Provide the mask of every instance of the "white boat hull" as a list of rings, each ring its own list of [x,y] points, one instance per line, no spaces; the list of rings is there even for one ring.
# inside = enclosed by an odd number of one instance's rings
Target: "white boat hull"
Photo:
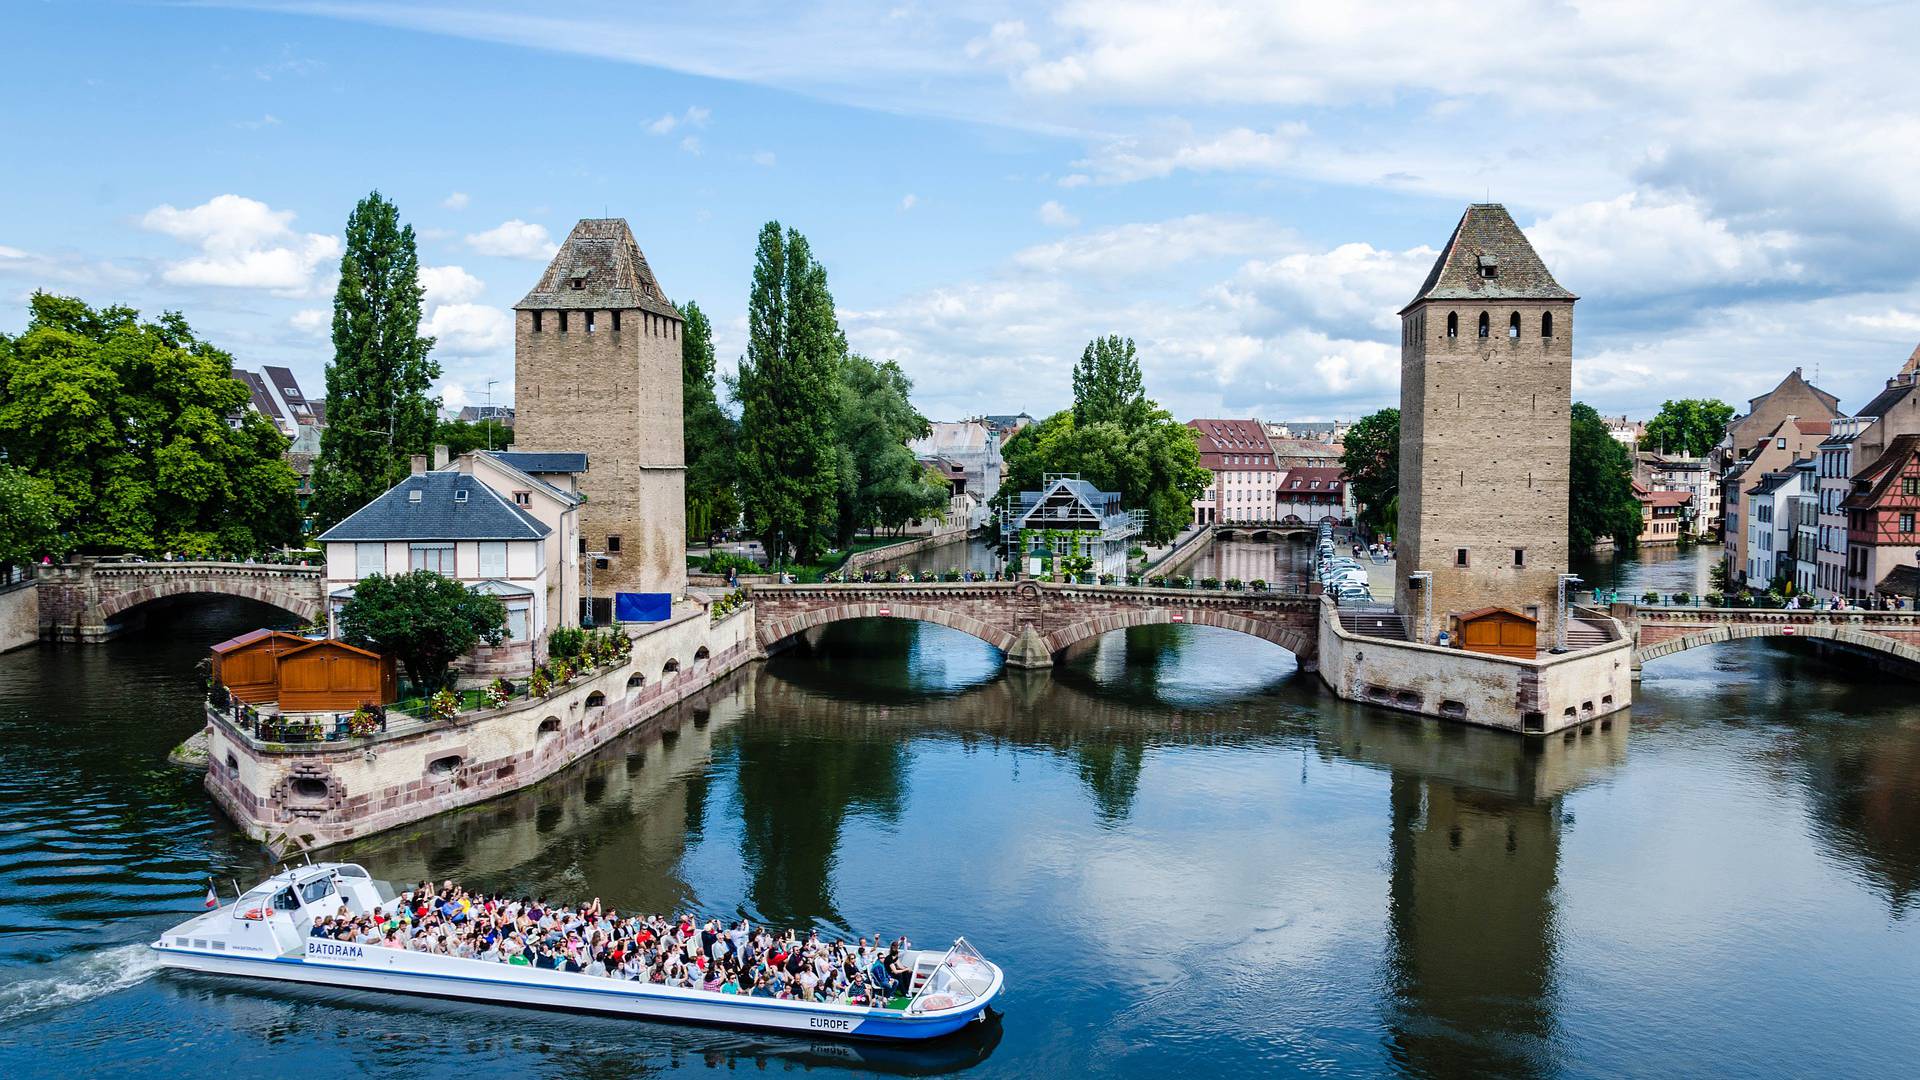
[[[163,939],[152,946],[165,966],[204,973],[351,989],[481,1001],[486,1003],[621,1015],[654,1020],[773,1030],[802,1035],[916,1041],[948,1034],[982,1017],[1003,982],[999,969],[991,967],[991,986],[985,993],[956,1008],[921,1013],[714,993],[607,978],[313,939],[306,944],[307,956],[276,957],[239,955],[178,947]]]

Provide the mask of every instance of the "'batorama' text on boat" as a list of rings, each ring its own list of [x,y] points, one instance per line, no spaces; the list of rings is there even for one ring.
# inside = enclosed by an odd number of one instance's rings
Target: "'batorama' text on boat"
[[[960,939],[948,950],[906,950],[901,957],[913,972],[903,1008],[728,994],[308,936],[315,918],[345,907],[356,915],[394,906],[394,890],[353,863],[322,863],[285,870],[257,886],[235,901],[174,927],[151,945],[163,964],[175,968],[226,975],[647,1018],[868,1039],[915,1040],[947,1035],[982,1017],[1003,986],[1003,973]]]

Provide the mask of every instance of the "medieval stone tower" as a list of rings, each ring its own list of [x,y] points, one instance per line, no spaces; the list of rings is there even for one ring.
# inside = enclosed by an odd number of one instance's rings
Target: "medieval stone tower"
[[[625,219],[582,219],[571,232],[537,284],[516,307],[516,452],[585,451],[589,470],[580,477],[583,550],[607,552],[607,569],[594,572],[594,593],[604,598],[617,591],[684,594],[686,577],[681,317],[660,288]]]
[[[1555,629],[1557,578],[1567,567],[1572,313],[1576,297],[1557,283],[1503,205],[1469,205],[1414,300],[1400,312],[1403,321],[1397,605],[1417,637],[1423,632],[1427,582],[1409,575],[1430,574],[1432,622],[1424,631],[1430,639],[1449,626],[1451,616],[1491,605],[1533,616],[1540,645],[1548,644]]]

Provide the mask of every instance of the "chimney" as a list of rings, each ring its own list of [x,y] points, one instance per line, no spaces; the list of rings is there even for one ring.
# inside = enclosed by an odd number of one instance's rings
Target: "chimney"
[[[445,469],[448,465],[450,460],[449,449],[446,444],[436,444],[432,447],[433,455],[433,469],[437,471]]]
[[[420,454],[411,455],[411,474],[415,476],[424,475],[428,470],[428,455]]]

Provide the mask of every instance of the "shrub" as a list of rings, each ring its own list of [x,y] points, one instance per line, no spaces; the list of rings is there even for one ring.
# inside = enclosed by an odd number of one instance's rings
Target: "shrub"
[[[1688,606],[1692,598],[1690,593],[1683,591],[1673,594],[1673,604],[1680,606]]]
[[[1103,585],[1110,585],[1114,583],[1115,579],[1115,575],[1110,573],[1102,573],[1099,577],[1099,583]]]
[[[1726,602],[1726,598],[1722,592],[1708,592],[1703,598],[1707,605],[1716,607],[1725,606]]]
[[[1184,575],[1176,575],[1170,579],[1169,583],[1172,587],[1182,589],[1190,588],[1192,585],[1192,580],[1188,577]]]
[[[1137,546],[1129,546],[1127,554],[1130,559],[1139,559],[1144,558],[1146,553],[1143,547]]]
[[[1230,578],[1225,580],[1225,587],[1230,590],[1238,591],[1244,588],[1244,584],[1241,579],[1235,578]]]
[[[549,656],[555,658],[567,658],[580,656],[588,646],[588,635],[586,631],[573,627],[560,627],[549,632],[548,647]]]
[[[1256,578],[1249,583],[1251,588],[1255,591],[1266,591],[1268,587],[1268,582],[1263,579]]]
[[[1221,583],[1219,579],[1211,576],[1200,579],[1200,586],[1205,589],[1215,589],[1219,588]]]
[[[497,678],[486,688],[486,697],[491,707],[497,708],[503,706],[512,696],[512,684],[503,678]]]
[[[544,697],[550,693],[552,688],[552,680],[546,669],[542,667],[536,669],[529,680],[529,692],[531,696]]]
[[[428,701],[428,712],[430,720],[442,722],[453,720],[459,711],[460,698],[450,690],[442,689],[434,694]]]
[[[1641,599],[1644,604],[1651,605],[1658,605],[1661,601],[1659,592],[1649,591],[1642,595]]]
[[[711,555],[700,561],[702,569],[709,573],[723,576],[730,570],[740,574],[756,574],[764,571],[760,564],[749,558],[730,552],[724,552]]]
[[[1159,588],[1166,587],[1167,583],[1167,579],[1163,576],[1159,575],[1155,575],[1148,578],[1147,582],[1150,587]]]

